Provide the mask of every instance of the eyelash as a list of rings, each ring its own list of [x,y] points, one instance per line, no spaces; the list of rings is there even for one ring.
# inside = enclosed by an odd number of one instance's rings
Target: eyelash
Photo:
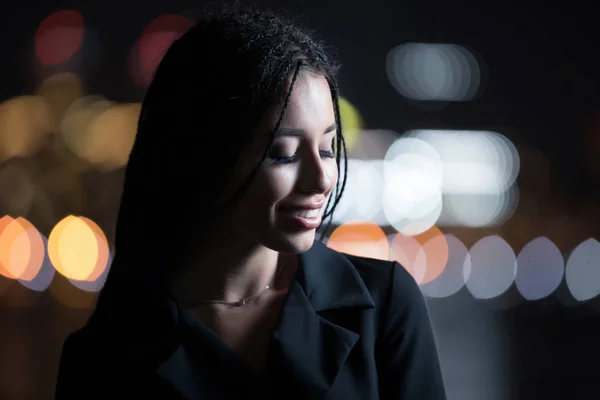
[[[277,157],[269,156],[269,159],[271,163],[276,164],[290,164],[296,162],[299,158],[297,154],[296,154],[291,157]],[[332,151],[321,151],[319,152],[322,157],[331,158],[335,158],[335,153]]]

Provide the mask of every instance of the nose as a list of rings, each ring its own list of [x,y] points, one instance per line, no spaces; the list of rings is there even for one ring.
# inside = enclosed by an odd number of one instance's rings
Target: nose
[[[334,160],[323,160],[317,150],[317,154],[308,156],[304,158],[301,163],[302,164],[300,174],[299,184],[298,184],[300,191],[307,193],[329,194],[335,183],[335,175],[337,175],[336,165]]]

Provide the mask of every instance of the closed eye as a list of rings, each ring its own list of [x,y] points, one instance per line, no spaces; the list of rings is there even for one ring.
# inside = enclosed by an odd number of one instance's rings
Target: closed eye
[[[298,153],[297,153],[290,157],[281,157],[269,155],[267,159],[270,164],[290,164],[296,162],[300,159]],[[318,152],[322,158],[335,158],[335,153],[332,151],[328,151],[322,150]]]

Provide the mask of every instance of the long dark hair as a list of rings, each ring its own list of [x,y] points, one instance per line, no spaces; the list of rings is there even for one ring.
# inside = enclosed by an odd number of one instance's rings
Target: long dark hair
[[[160,286],[169,270],[174,268],[193,236],[209,222],[207,215],[213,217],[219,214],[217,200],[231,176],[233,169],[243,150],[253,138],[260,119],[271,105],[279,101],[283,106],[275,131],[279,127],[297,76],[304,69],[325,77],[329,81],[338,129],[335,144],[339,181],[327,205],[323,220],[330,219],[322,233],[331,225],[331,216],[340,199],[346,183],[346,172],[339,171],[342,165],[346,168],[346,152],[340,116],[336,75],[338,67],[328,55],[325,46],[299,25],[272,12],[253,9],[214,12],[201,19],[169,48],[161,62],[144,99],[137,134],[126,171],[124,188],[116,232],[116,257],[103,292],[110,290],[111,281],[124,280]],[[248,187],[268,153],[269,143],[262,159],[231,201],[236,201]],[[165,216],[163,209],[174,214]]]

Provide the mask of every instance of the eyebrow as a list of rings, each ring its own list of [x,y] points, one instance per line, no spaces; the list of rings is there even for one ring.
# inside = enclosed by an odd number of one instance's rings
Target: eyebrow
[[[306,134],[304,130],[303,129],[295,128],[279,128],[275,133],[275,137],[293,136],[294,137],[304,137]],[[326,128],[323,134],[326,134],[333,131],[337,129],[337,122],[334,122],[333,124]]]

